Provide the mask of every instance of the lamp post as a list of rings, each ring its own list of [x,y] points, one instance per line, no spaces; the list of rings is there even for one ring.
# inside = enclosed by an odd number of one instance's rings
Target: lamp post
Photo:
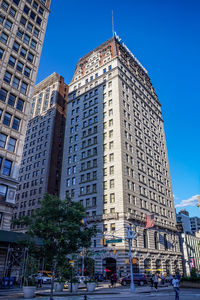
[[[131,244],[132,239],[134,239],[134,232],[128,225],[127,230],[127,234],[126,239],[128,240],[129,248],[129,259],[130,265],[131,281],[130,290],[132,293],[135,292],[135,287],[133,277],[132,259]]]

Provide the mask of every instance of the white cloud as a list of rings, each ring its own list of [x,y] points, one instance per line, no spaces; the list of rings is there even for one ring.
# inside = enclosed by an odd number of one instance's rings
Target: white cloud
[[[179,207],[195,206],[198,202],[198,199],[199,195],[195,195],[189,198],[190,199],[183,200],[178,204],[175,205],[176,208]]]
[[[178,200],[179,199],[174,193],[173,196],[174,200]]]

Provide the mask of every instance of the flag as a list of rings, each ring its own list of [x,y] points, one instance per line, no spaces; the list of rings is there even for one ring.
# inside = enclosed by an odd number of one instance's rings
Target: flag
[[[154,227],[155,224],[154,219],[154,215],[153,214],[151,215],[146,215],[146,223],[145,228],[148,228],[146,229]]]
[[[81,222],[85,227],[87,225],[86,218],[83,218],[81,221]]]

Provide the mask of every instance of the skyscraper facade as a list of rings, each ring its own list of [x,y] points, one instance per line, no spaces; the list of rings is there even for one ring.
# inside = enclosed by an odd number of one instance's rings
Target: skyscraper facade
[[[35,82],[47,24],[49,14],[50,0],[1,0],[0,3],[0,122],[0,216],[0,229],[9,230],[13,209],[15,202],[15,195],[17,186],[20,163],[22,153],[27,122],[29,115],[30,105],[33,93],[33,89]]]
[[[146,70],[127,47],[119,38],[115,36],[86,55],[78,61],[72,81],[69,86],[69,92],[66,125],[60,197],[65,198],[66,194],[70,195],[74,201],[79,201],[85,206],[88,224],[95,224],[101,233],[93,240],[91,250],[95,256],[96,270],[102,272],[106,269],[124,274],[130,271],[130,266],[127,260],[128,256],[128,245],[125,239],[126,235],[126,226],[133,225],[135,232],[135,239],[132,244],[132,255],[134,259],[134,271],[156,271],[166,273],[171,273],[182,269],[179,242],[176,227],[176,220],[163,122],[161,106]],[[146,215],[154,215],[155,227],[145,229]],[[116,243],[111,241],[116,238],[122,238],[122,242]],[[109,239],[110,243],[102,244],[102,238]]]
[[[19,174],[19,183],[16,198],[16,208],[14,211],[14,218],[31,215],[34,210],[40,207],[39,199],[42,199],[45,193],[53,194],[58,196],[60,187],[61,171],[63,152],[64,136],[66,120],[66,102],[68,91],[68,87],[65,83],[63,77],[56,73],[54,73],[36,85],[34,91],[34,96],[32,100],[31,111],[31,118],[28,123],[23,151]],[[15,226],[15,231],[21,231],[25,229],[19,226]]]

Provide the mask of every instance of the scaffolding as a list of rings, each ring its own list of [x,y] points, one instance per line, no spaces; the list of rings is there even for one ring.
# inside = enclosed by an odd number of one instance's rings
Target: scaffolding
[[[2,260],[2,266],[1,271],[0,269],[2,279],[5,278],[15,277],[15,283],[21,288],[23,284],[24,276],[26,272],[26,268],[28,259],[28,248],[23,248],[16,245],[10,244],[8,244],[6,248],[6,246],[0,246],[1,253],[5,253],[4,259],[4,263]]]

